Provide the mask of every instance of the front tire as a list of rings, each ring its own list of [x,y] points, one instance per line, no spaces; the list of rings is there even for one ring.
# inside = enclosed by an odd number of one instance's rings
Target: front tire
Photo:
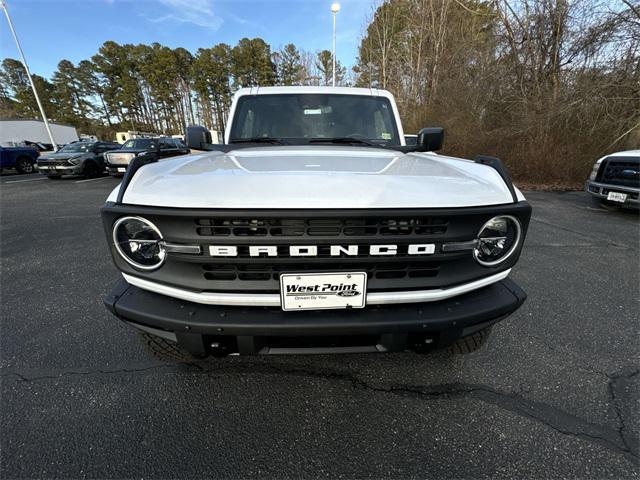
[[[83,171],[83,175],[87,178],[94,178],[98,176],[99,172],[99,170],[97,166],[94,162],[88,161],[87,163],[86,161]]]
[[[474,352],[480,349],[487,341],[490,335],[492,327],[487,327],[470,335],[461,338],[455,341],[455,343],[446,349],[449,354],[456,355],[462,355]]]
[[[139,337],[148,351],[157,359],[165,362],[178,363],[190,363],[199,360],[198,359],[179,347],[176,343],[158,336],[144,332],[139,332]]]
[[[16,165],[15,167],[18,173],[23,174],[29,174],[34,172],[34,165],[29,157],[19,157],[16,161]]]

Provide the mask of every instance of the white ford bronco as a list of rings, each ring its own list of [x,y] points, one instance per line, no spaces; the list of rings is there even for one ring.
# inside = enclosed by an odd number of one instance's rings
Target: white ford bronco
[[[174,357],[238,354],[253,354],[427,351],[438,346],[462,353],[474,350],[485,341],[492,325],[516,311],[527,296],[508,276],[521,252],[532,210],[497,158],[479,157],[472,161],[438,155],[444,137],[442,128],[421,129],[414,145],[406,145],[398,111],[391,93],[374,89],[315,87],[258,87],[239,90],[233,99],[224,144],[212,145],[207,129],[189,126],[186,141],[195,154],[162,160],[135,158],[101,211],[113,261],[124,277],[105,301],[110,312],[141,331],[151,347]]]

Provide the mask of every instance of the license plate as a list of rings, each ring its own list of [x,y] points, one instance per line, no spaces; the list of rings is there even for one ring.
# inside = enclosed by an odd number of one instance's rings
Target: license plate
[[[118,167],[117,170],[118,173],[122,173],[126,172],[126,168],[122,167]]]
[[[616,192],[612,192],[610,191],[607,196],[607,200],[612,201],[624,203],[625,202],[627,198],[627,194],[623,193]]]
[[[55,169],[61,170],[65,170],[67,168],[64,166],[56,166]]]
[[[367,275],[365,272],[352,272],[350,273],[324,273],[282,274],[280,280],[282,309],[286,311],[356,308],[361,308],[365,307]]]

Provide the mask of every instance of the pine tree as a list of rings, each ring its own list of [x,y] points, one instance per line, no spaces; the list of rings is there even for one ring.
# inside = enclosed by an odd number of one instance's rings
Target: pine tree
[[[19,117],[24,118],[40,118],[40,112],[27,75],[23,65],[20,61],[11,58],[7,58],[2,61],[2,67],[0,70],[0,82],[2,85],[2,89],[12,101],[13,112]],[[53,91],[53,86],[49,81],[38,75],[31,75],[37,90],[45,112],[48,118],[54,118],[55,108],[52,101]]]
[[[300,53],[294,44],[287,44],[279,50],[277,66],[279,84],[284,85],[301,85],[304,80],[304,68],[302,64]]]
[[[199,100],[200,114],[206,126],[217,130],[224,131],[224,124],[231,99],[231,90],[230,83],[232,64],[232,48],[228,45],[223,43],[207,49],[199,49],[192,65],[191,75],[194,89]]]
[[[239,41],[237,46],[232,49],[231,56],[231,71],[234,81],[235,87],[265,86],[274,85],[276,80],[276,69],[271,57],[271,53],[269,45],[263,40],[259,38],[250,39],[244,38]]]
[[[316,66],[322,75],[323,85],[331,85],[333,77],[333,61],[332,63],[333,56],[331,52],[327,50],[322,50],[316,54]],[[343,84],[344,78],[346,73],[346,69],[341,64],[338,59],[336,62],[336,85],[340,85]]]

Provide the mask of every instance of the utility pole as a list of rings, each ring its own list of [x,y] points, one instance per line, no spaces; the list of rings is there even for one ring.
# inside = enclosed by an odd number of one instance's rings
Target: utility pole
[[[332,76],[332,86],[335,87],[336,77],[336,18],[337,14],[340,10],[340,4],[336,2],[331,5],[331,9],[333,16],[333,38],[332,61],[333,71]]]
[[[18,38],[9,14],[5,0],[0,0],[0,6],[4,11],[11,31],[13,36],[29,81],[43,120],[47,132],[50,140],[53,146],[54,151],[58,151],[57,145],[55,141],[45,113],[34,83]]]

